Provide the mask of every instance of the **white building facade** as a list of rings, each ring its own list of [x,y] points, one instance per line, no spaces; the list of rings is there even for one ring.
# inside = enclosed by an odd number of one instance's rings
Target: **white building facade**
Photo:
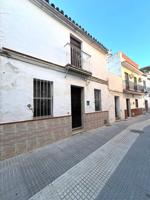
[[[107,57],[108,50],[99,42],[73,21],[52,5],[43,0],[8,0],[10,1],[1,0],[1,6],[0,17],[1,21],[0,32],[0,77],[0,125],[3,136],[1,142],[1,160],[21,153],[27,152],[39,147],[69,136],[77,132],[96,128],[115,120],[109,113],[110,105],[109,97],[110,97],[108,84]]]

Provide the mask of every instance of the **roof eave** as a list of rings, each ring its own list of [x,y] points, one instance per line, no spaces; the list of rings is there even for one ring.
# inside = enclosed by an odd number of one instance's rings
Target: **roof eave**
[[[143,72],[133,66],[127,62],[125,61],[124,61],[120,63],[122,64],[122,65],[132,71],[133,71],[139,75],[143,75]]]
[[[37,6],[42,10],[53,17],[58,20],[65,25],[71,29],[77,31],[85,37],[93,44],[97,47],[101,49],[103,52],[107,54],[109,50],[102,44],[93,39],[94,38],[90,36],[84,31],[76,25],[70,20],[63,15],[63,14],[58,11],[45,1],[43,0],[28,0],[32,3]]]

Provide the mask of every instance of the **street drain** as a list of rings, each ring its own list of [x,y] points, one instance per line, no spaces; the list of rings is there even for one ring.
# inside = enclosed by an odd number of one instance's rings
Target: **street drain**
[[[130,132],[132,132],[142,134],[144,133],[144,131],[133,129],[131,129]]]
[[[150,194],[146,194],[146,198],[147,196],[150,200]]]

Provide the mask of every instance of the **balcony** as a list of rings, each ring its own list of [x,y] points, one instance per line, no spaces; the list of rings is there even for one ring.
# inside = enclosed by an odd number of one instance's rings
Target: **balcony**
[[[144,87],[144,93],[150,95],[150,87]]]
[[[78,48],[75,46],[69,43],[68,42],[65,46],[66,58],[66,67],[70,69],[69,70],[86,75],[91,76],[92,74],[90,68],[91,55],[90,55],[87,53],[83,51],[79,48]]]
[[[126,81],[123,81],[123,88],[124,92],[131,93],[135,93],[133,94],[138,93],[144,93],[144,86],[133,83],[135,82],[128,81],[124,80]]]

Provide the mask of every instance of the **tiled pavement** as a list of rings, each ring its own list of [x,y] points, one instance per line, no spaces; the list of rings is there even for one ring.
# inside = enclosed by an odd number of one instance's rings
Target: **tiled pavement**
[[[91,131],[85,134],[80,134],[48,146],[35,151],[32,153],[23,155],[1,162],[0,167],[0,190],[0,199],[5,200],[13,199],[17,200],[17,199],[21,200],[28,199],[45,187],[64,173],[69,169],[78,163],[82,160],[87,156],[96,150],[121,131],[129,125],[135,122],[143,120],[148,118],[150,116],[142,116],[137,118],[133,118],[129,121],[119,122],[110,127],[103,127],[96,130]],[[104,198],[99,197],[100,200]],[[104,199],[109,199],[108,197]]]
[[[141,134],[139,138],[136,140],[134,144],[130,149],[128,153],[120,164],[117,169],[112,175],[103,189],[96,199],[97,200],[150,200],[150,123],[144,130],[144,134]]]
[[[88,156],[53,182],[45,188],[31,198],[30,200],[75,200],[95,200],[95,199],[107,182],[110,177],[113,173],[130,148],[134,143],[138,137],[140,133],[131,132],[128,130],[124,130],[104,145]],[[140,127],[141,129],[149,123],[150,123],[150,120],[145,122],[140,123]],[[138,126],[137,123],[134,127]]]

